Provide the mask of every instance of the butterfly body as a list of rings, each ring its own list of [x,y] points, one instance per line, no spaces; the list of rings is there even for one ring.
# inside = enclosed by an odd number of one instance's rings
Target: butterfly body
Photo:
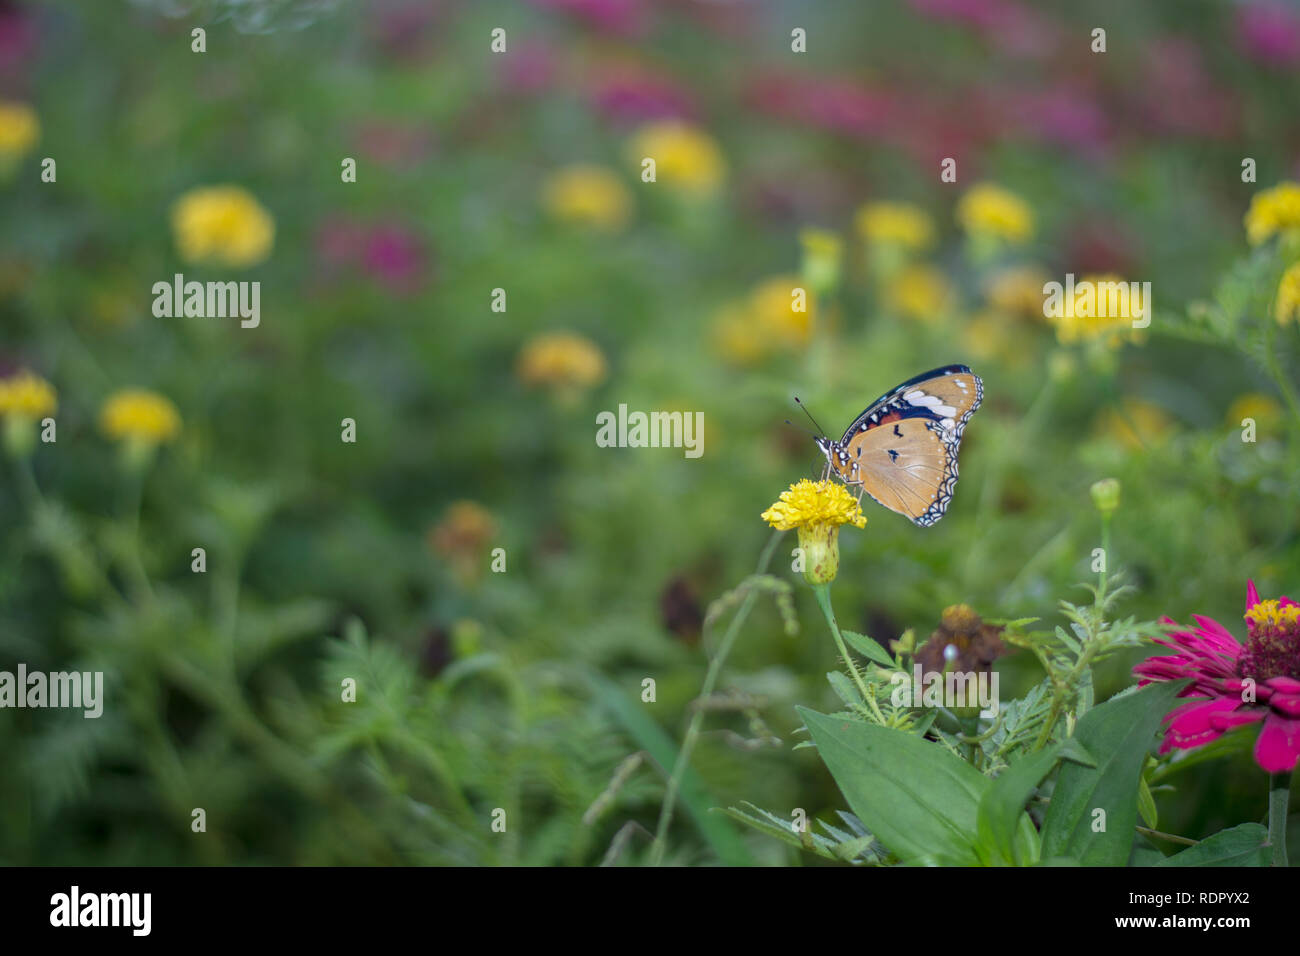
[[[965,426],[983,399],[982,380],[963,364],[937,368],[904,382],[869,405],[847,429],[839,441],[819,437],[816,442],[827,459],[827,470],[889,509],[904,515],[920,526],[931,526],[944,515],[956,487],[958,450]]]

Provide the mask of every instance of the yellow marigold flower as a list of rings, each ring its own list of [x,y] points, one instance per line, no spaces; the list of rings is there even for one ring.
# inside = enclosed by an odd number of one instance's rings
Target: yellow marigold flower
[[[885,303],[894,311],[908,318],[929,321],[935,320],[944,314],[951,304],[953,296],[952,288],[941,270],[929,265],[918,264],[906,267],[891,280],[885,290]]]
[[[630,219],[632,204],[630,193],[622,181],[609,169],[593,165],[571,165],[558,170],[547,179],[542,188],[542,202],[549,214],[559,221],[593,228],[601,231],[614,232],[623,229]]]
[[[1135,451],[1141,451],[1159,443],[1173,431],[1174,422],[1162,407],[1141,399],[1129,398],[1122,401],[1120,410],[1105,408],[1098,416],[1095,428],[1097,433]]]
[[[1289,267],[1282,276],[1278,286],[1274,308],[1274,316],[1280,324],[1295,320],[1300,312],[1300,261]]]
[[[180,432],[181,420],[178,412],[172,401],[157,393],[140,389],[125,389],[112,394],[100,409],[100,426],[109,438],[153,445],[171,440]]]
[[[631,147],[638,165],[645,157],[655,160],[656,181],[691,194],[702,195],[716,191],[725,176],[726,165],[716,141],[697,127],[675,120],[653,123],[641,128],[634,136]]]
[[[996,185],[989,183],[982,183],[974,186],[964,194],[957,204],[956,217],[960,225],[970,234],[985,235],[1015,243],[1021,243],[1032,237],[1035,228],[1034,215],[1029,205],[1018,196]]]
[[[760,515],[768,524],[779,530],[797,529],[800,548],[804,550],[804,574],[810,584],[825,584],[833,580],[837,574],[839,561],[838,534],[840,526],[847,524],[864,529],[867,521],[855,496],[841,483],[832,479],[815,482],[804,478],[780,494],[778,501]]]
[[[1248,418],[1254,420],[1260,431],[1270,431],[1282,421],[1282,409],[1278,402],[1267,395],[1259,393],[1246,393],[1234,400],[1227,411],[1226,419],[1230,427],[1240,428],[1244,420]]]
[[[805,229],[800,232],[799,237],[803,255],[802,268],[803,277],[811,287],[819,292],[827,292],[835,288],[839,280],[843,248],[843,243],[839,236],[834,233],[818,229]]]
[[[985,289],[987,302],[994,308],[1018,316],[1039,317],[1043,315],[1044,294],[1043,287],[1049,280],[1048,274],[1037,265],[1011,267],[998,272],[989,279]]]
[[[573,333],[557,332],[538,335],[525,344],[519,355],[516,366],[517,377],[524,385],[557,387],[562,389],[585,388],[600,384],[607,376],[607,367],[605,357],[599,348],[587,338]]]
[[[1253,196],[1244,220],[1248,240],[1251,245],[1260,245],[1278,233],[1300,229],[1300,183],[1284,182],[1276,186],[1257,193]]]
[[[53,414],[57,409],[57,395],[50,383],[26,369],[9,378],[0,380],[0,415],[19,417],[30,419],[39,419]]]
[[[1073,299],[1061,297],[1061,315],[1047,317],[1055,326],[1059,343],[1068,345],[1099,340],[1109,348],[1117,348],[1126,341],[1142,341],[1142,331],[1133,328],[1133,319],[1141,317],[1148,304],[1142,301],[1141,286],[1135,291],[1130,290],[1130,285],[1115,274],[1084,275],[1075,286]],[[1112,288],[1118,293],[1112,296]]]
[[[40,133],[40,124],[37,115],[31,107],[25,104],[0,101],[0,159],[17,159],[26,154],[38,141]]]
[[[181,258],[190,263],[240,268],[253,266],[265,260],[270,253],[274,242],[275,226],[271,216],[247,190],[237,186],[212,186],[193,189],[180,197],[171,209],[171,221],[176,244]]]
[[[934,241],[935,231],[930,217],[921,207],[908,203],[883,201],[865,204],[858,211],[856,217],[856,227],[863,239],[872,244],[893,244],[911,251],[918,251],[929,247]]]

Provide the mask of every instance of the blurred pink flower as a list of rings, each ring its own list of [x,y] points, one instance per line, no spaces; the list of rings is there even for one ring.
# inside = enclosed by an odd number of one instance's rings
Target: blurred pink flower
[[[746,95],[748,100],[759,110],[791,122],[862,139],[873,139],[890,129],[893,112],[893,97],[889,94],[868,90],[855,81],[821,77],[808,77],[772,72],[759,75],[751,81]]]
[[[1110,140],[1111,126],[1107,113],[1098,103],[1091,93],[1081,89],[1067,86],[1055,86],[1046,89],[1007,94],[1012,122],[1021,134],[1035,141],[1075,149],[1098,149]]]
[[[501,69],[502,84],[508,92],[529,95],[535,95],[547,92],[554,86],[557,72],[556,58],[550,47],[537,41],[521,40],[517,45],[513,46]]]
[[[696,113],[691,95],[669,77],[655,75],[642,69],[624,68],[613,70],[596,78],[590,95],[594,107],[609,119],[632,124],[661,119],[695,119]]]
[[[1132,121],[1140,133],[1158,132],[1178,135],[1223,138],[1234,135],[1239,111],[1232,96],[1216,85],[1205,65],[1201,50],[1193,42],[1169,36],[1153,43],[1144,59],[1145,70],[1138,88],[1141,92],[1136,101],[1138,110]]]
[[[599,31],[623,37],[635,36],[643,33],[648,23],[649,4],[643,0],[531,0],[535,5],[569,14]]]
[[[414,61],[422,59],[429,53],[436,24],[443,11],[441,2],[437,0],[375,0],[367,14],[366,22],[377,46],[389,56],[397,60]]]
[[[326,221],[318,227],[315,239],[316,256],[328,278],[346,270],[362,271],[394,292],[406,294],[416,291],[427,275],[429,257],[424,243],[419,236],[402,226],[393,224],[363,225],[347,219],[335,218]]]
[[[24,8],[4,0],[0,0],[0,72],[6,73],[15,72],[34,54],[37,43],[37,28],[33,19]]]
[[[434,137],[430,129],[384,120],[368,120],[359,125],[352,136],[360,155],[364,158],[388,167],[412,166],[420,162],[429,152],[432,147]]]
[[[1238,10],[1237,23],[1240,39],[1247,54],[1264,65],[1286,67],[1300,62],[1300,13],[1288,5],[1272,0],[1244,4]]]
[[[425,268],[426,258],[423,244],[418,236],[402,227],[393,225],[386,225],[373,228],[366,237],[363,255],[363,266],[370,275],[395,291],[412,292],[418,285]]]

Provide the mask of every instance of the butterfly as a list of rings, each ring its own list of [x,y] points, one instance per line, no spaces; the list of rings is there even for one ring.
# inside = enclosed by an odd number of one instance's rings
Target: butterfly
[[[823,436],[815,440],[828,462],[824,478],[833,472],[847,485],[855,487],[886,508],[906,516],[919,526],[933,526],[944,514],[953,496],[958,474],[958,450],[965,426],[983,400],[983,382],[965,365],[950,365],[926,372],[900,384],[870,404],[850,425],[838,442]]]

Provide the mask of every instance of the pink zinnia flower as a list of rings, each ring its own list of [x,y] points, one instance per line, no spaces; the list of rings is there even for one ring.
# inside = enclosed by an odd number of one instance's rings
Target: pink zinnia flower
[[[1228,731],[1247,724],[1263,722],[1254,752],[1256,761],[1266,773],[1291,772],[1300,758],[1300,605],[1286,597],[1261,602],[1252,580],[1248,585],[1246,620],[1249,635],[1244,646],[1217,621],[1194,614],[1197,629],[1172,632],[1158,642],[1177,653],[1147,659],[1133,669],[1141,686],[1154,681],[1192,679],[1192,683],[1178,696],[1194,698],[1169,714],[1162,754],[1174,748],[1189,749],[1209,743]],[[1166,616],[1164,623],[1177,624]]]

